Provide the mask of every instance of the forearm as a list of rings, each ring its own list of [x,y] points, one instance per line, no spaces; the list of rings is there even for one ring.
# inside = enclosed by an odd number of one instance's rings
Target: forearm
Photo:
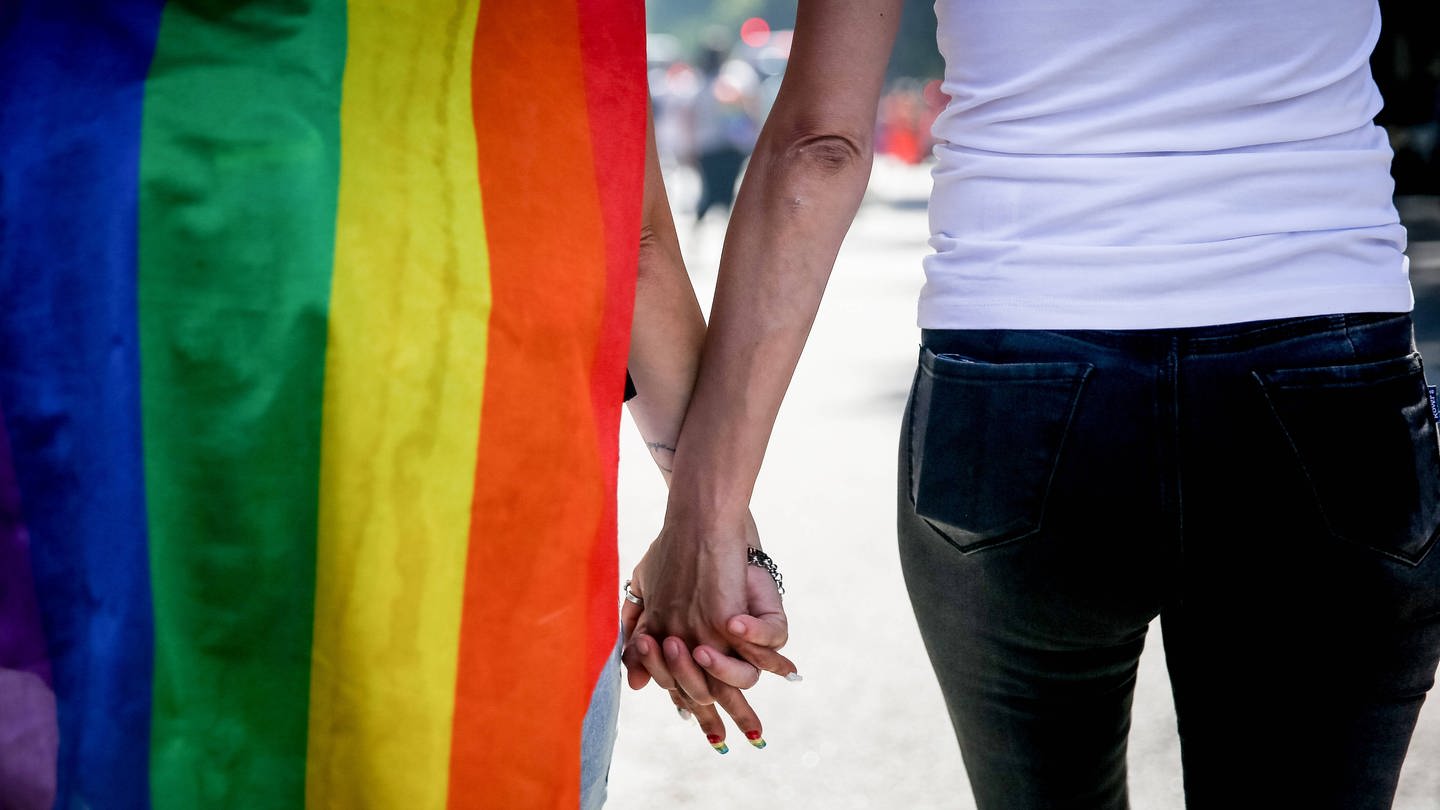
[[[778,411],[814,320],[838,250],[863,195],[871,165],[870,135],[806,130],[772,118],[756,147],[730,223],[699,378],[678,449],[669,511],[729,525],[746,509]]]
[[[812,324],[838,251],[863,195],[872,162],[871,140],[878,97],[899,14],[900,0],[801,0],[787,76],[751,159],[729,227],[697,384],[678,445],[666,521],[686,525],[706,544],[739,545],[734,529],[747,506],[778,411]]]
[[[629,403],[630,412],[656,463],[668,480],[673,466],[675,449],[697,374],[706,325],[684,265],[659,166],[651,126],[648,137],[644,203],[629,365],[637,394]]]
[[[757,620],[752,580],[766,576],[748,563],[744,546],[760,542],[747,507],[778,410],[805,343],[836,256],[868,182],[875,111],[887,57],[898,20],[900,0],[801,0],[786,79],[752,157],[727,231],[716,294],[696,382],[676,447],[664,527],[634,572],[646,604],[636,627],[637,647],[627,647],[628,662],[647,655],[646,667],[674,667],[678,684],[694,698],[706,689],[693,664],[667,637],[723,653],[736,649],[752,664],[788,675],[794,664],[763,665],[787,639],[783,615],[768,581],[760,583],[775,599],[773,632],[762,632],[770,622]],[[663,638],[668,646],[662,663],[652,640]]]
[[[673,468],[675,451],[696,376],[705,327],[698,303],[680,264],[678,277],[667,270],[648,279],[643,269],[637,284],[629,368],[637,394],[628,404],[630,412],[655,462],[668,482]],[[666,262],[665,268],[676,267]]]

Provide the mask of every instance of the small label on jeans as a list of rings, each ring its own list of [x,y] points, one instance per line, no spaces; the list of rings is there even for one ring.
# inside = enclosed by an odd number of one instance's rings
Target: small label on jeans
[[[1432,385],[1427,387],[1427,391],[1433,420],[1440,423],[1440,397],[1437,397],[1437,387]]]

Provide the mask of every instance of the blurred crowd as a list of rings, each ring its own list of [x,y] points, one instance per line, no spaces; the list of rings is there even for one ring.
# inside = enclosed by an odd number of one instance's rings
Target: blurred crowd
[[[697,223],[715,209],[726,216],[733,202],[736,183],[779,88],[790,53],[792,30],[772,30],[762,18],[747,19],[738,32],[715,28],[706,32],[697,47],[686,50],[676,37],[662,33],[649,36],[649,85],[653,100],[658,147],[668,174],[683,173],[688,177],[677,180],[678,204],[691,210]],[[1434,26],[1425,24],[1419,5],[1403,0],[1381,0],[1385,23],[1372,59],[1372,70],[1386,104],[1376,120],[1388,130],[1395,155],[1393,166],[1397,194],[1440,194],[1440,36]],[[947,101],[938,78],[893,78],[879,104],[875,151],[912,165],[929,160],[934,144],[931,126]]]
[[[693,198],[693,213],[697,223],[716,208],[725,216],[733,203],[736,183],[765,118],[776,97],[790,53],[792,30],[773,30],[759,17],[742,24],[738,37],[720,29],[709,30],[693,53],[686,53],[674,36],[653,33],[649,38],[649,84],[652,97],[658,150],[668,173],[685,170],[693,175],[694,183],[677,182],[683,207]],[[934,142],[929,129],[946,102],[938,79],[899,78],[891,82],[880,102],[875,144],[877,152],[913,164],[929,159]]]

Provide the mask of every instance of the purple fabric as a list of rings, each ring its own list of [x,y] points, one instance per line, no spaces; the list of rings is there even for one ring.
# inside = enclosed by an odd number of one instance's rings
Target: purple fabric
[[[51,671],[31,567],[29,545],[3,412],[0,412],[0,667],[33,673],[41,678],[47,686],[51,684]]]
[[[59,740],[55,695],[35,674],[0,668],[0,810],[48,810],[54,806],[57,787],[57,763]]]

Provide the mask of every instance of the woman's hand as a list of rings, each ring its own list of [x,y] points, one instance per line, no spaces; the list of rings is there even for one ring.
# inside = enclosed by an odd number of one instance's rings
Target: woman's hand
[[[702,705],[693,702],[678,689],[672,689],[667,692],[683,720],[695,719],[708,742],[717,753],[726,754],[729,750],[725,725],[714,705]],[[741,693],[737,689],[733,701],[721,705],[750,744],[758,749],[766,748],[761,722]]]
[[[676,635],[667,636],[680,642],[697,665],[717,681],[741,689],[752,687],[758,680],[762,669],[792,680],[800,679],[792,660],[776,651],[788,641],[788,624],[775,583],[765,571],[755,566],[746,566],[747,612],[731,617],[726,626],[732,645],[743,657],[733,656],[710,644],[701,644],[692,648]],[[622,607],[622,626],[627,642],[624,655],[630,687],[638,690],[655,677],[672,679],[663,648],[650,632],[636,632],[645,609],[628,602]],[[632,579],[631,592],[639,596],[645,587]]]
[[[626,639],[623,655],[631,688],[640,689],[652,679],[669,692],[677,707],[695,715],[711,744],[724,754],[724,726],[712,704],[719,704],[756,747],[764,747],[759,720],[739,690],[756,684],[761,669],[798,681],[794,663],[777,651],[788,639],[788,626],[776,583],[765,570],[746,564],[746,546],[758,546],[758,534],[747,512],[740,531],[744,543],[729,555],[715,554],[704,560],[686,550],[700,546],[666,546],[675,539],[663,532],[635,569],[629,588],[644,606],[627,601],[622,608],[622,625]],[[739,577],[738,598],[729,585],[711,586],[717,577]]]
[[[795,664],[777,652],[788,640],[788,625],[776,583],[765,570],[747,563],[747,548],[759,548],[758,531],[747,511],[731,536],[737,540],[712,544],[690,541],[670,521],[633,571],[630,592],[643,599],[643,606],[626,603],[621,615],[627,639],[626,660],[632,687],[639,689],[662,667],[673,672],[690,697],[704,703],[710,702],[700,667],[723,683],[743,689],[755,684],[762,669],[785,677],[795,674]],[[677,638],[695,653],[667,666],[654,649],[651,656],[640,656],[636,645],[642,636],[658,639]]]

